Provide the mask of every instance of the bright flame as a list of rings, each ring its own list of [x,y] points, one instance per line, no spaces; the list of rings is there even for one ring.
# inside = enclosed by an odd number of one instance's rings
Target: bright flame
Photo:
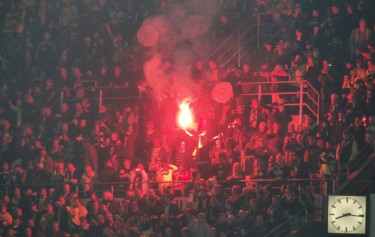
[[[186,101],[182,102],[179,107],[180,111],[178,112],[177,119],[178,124],[182,129],[186,129],[192,126],[193,122],[193,118],[189,105],[190,103]]]

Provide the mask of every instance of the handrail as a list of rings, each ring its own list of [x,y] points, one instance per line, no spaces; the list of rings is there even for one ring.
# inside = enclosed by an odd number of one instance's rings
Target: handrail
[[[280,224],[264,236],[265,237],[270,237],[277,233],[277,236],[280,237],[287,236],[291,233],[285,233],[285,229],[288,230],[289,230],[290,225],[294,219],[301,215],[303,212],[305,215],[304,222],[307,223],[307,208],[305,207],[299,211],[294,214],[282,223]]]
[[[68,90],[83,89],[127,89],[130,87],[118,86],[87,86],[83,87],[78,87],[80,88],[71,87],[67,88]],[[59,89],[60,91],[64,89]]]
[[[353,160],[348,162],[345,166],[347,173],[346,177],[347,179],[342,182],[337,189],[337,193],[341,193],[345,192],[346,193],[354,191],[358,192],[363,186],[359,185],[353,185],[353,183],[366,183],[364,184],[370,183],[375,184],[375,181],[371,178],[369,178],[373,176],[373,166],[375,163],[375,153],[371,144],[368,144],[359,152]]]
[[[305,103],[302,104],[307,107],[310,111],[312,113],[316,116],[315,117],[319,118],[319,116],[318,112],[316,112],[311,108],[309,104]]]
[[[211,57],[217,53],[220,52],[221,48],[225,46],[224,45],[230,42],[231,43],[233,43],[233,41],[230,41],[231,38],[236,36],[236,33],[242,28],[246,25],[247,25],[249,21],[250,21],[252,16],[249,16],[248,18],[244,20],[232,34],[224,39],[212,53],[211,51],[210,57]]]
[[[97,88],[97,81],[93,80],[78,80],[80,81],[75,81],[74,84],[74,89],[83,89],[84,87],[80,85],[86,84],[85,83],[89,84],[93,84],[94,85],[90,87],[95,88]]]
[[[221,52],[222,48],[224,48],[225,45],[230,43],[230,45],[233,45],[233,39],[231,38],[235,38],[236,34],[231,34],[230,36],[226,37],[220,45],[210,54],[210,58],[214,55],[220,52]],[[240,27],[242,27],[241,25]]]
[[[60,35],[58,35],[52,39],[52,42],[58,42],[56,41],[63,37],[63,35],[69,31],[73,28],[71,23],[69,26],[64,29],[63,30],[63,31],[58,34]]]
[[[305,80],[302,81],[307,84],[309,87],[310,88],[315,92],[315,94],[319,95],[319,92],[313,87],[309,81]]]
[[[319,102],[315,101],[315,100],[309,93],[305,91],[304,94],[310,98],[310,100],[314,101],[316,104]]]
[[[288,80],[290,81],[274,81],[258,82],[248,82],[242,83],[242,85],[246,85],[263,84],[298,84],[302,83],[303,84],[308,81],[306,81],[304,80],[299,82],[297,81],[292,81]]]
[[[317,124],[319,124],[320,118],[320,109],[319,111],[320,103],[320,95],[315,88],[313,88],[309,82],[305,80],[301,81],[269,81],[267,78],[267,82],[250,82],[242,83],[242,91],[249,87],[254,86],[254,88],[258,87],[257,92],[249,93],[243,93],[239,96],[250,96],[254,95],[260,98],[264,95],[272,95],[276,94],[283,95],[300,95],[300,102],[296,105],[300,106],[300,112],[299,110],[300,120],[301,125],[302,123],[302,105],[309,109],[309,111],[313,113],[317,120]],[[282,90],[279,92],[266,92],[262,91],[261,87],[265,85],[280,85],[278,84],[291,85],[299,84],[301,90],[297,91]],[[310,104],[305,102],[312,102],[316,109],[312,108]],[[313,95],[308,91],[312,91],[316,95]],[[302,85],[307,85],[307,88],[306,88]],[[292,106],[292,104],[289,105]]]
[[[45,106],[52,107],[57,101],[57,97],[59,97],[60,93],[59,94],[59,90],[55,90],[50,94],[52,95],[48,98],[46,100],[43,104],[42,107],[47,107]]]
[[[239,26],[214,49],[209,56],[209,58],[213,58],[219,64],[221,68],[225,69],[227,67],[237,63],[233,59],[238,56],[238,67],[241,63],[241,60],[246,57],[245,53],[241,52],[243,49],[247,49],[254,48],[250,44],[256,36],[256,44],[255,48],[260,48],[260,38],[261,36],[260,27],[266,24],[279,25],[281,23],[262,23],[261,17],[271,15],[267,13],[254,13],[239,24]],[[280,27],[278,27],[279,31],[280,33]],[[233,54],[229,52],[234,51]]]
[[[68,90],[72,92],[76,91],[93,92],[97,93],[96,95],[86,96],[86,93],[84,96],[80,97],[65,97],[65,90],[63,89],[60,90],[60,104],[62,104],[64,100],[65,101],[80,101],[85,99],[88,100],[94,101],[98,101],[98,108],[99,112],[102,105],[104,100],[108,101],[109,100],[139,100],[141,97],[141,93],[131,88],[122,86],[110,86],[98,87],[95,83],[94,86],[89,86],[77,88],[68,88]],[[121,93],[121,96],[117,96],[110,93],[109,95],[102,92],[105,91],[116,92],[116,90],[118,91],[127,90],[125,91],[130,93],[129,94],[125,93]]]
[[[359,168],[360,165],[364,163],[362,162],[367,159],[369,155],[373,153],[373,146],[370,144],[368,144],[364,147],[363,147],[355,157],[354,159],[348,162],[346,166],[349,172],[351,172],[358,168]]]
[[[296,179],[293,178],[289,179],[284,179],[280,180],[270,179],[252,179],[246,180],[248,179],[236,181],[235,182],[239,182],[246,186],[249,184],[263,185],[277,182],[277,184],[286,183],[305,182],[310,185],[311,181],[323,181],[319,178],[303,179]],[[106,187],[111,186],[111,190],[115,190],[118,185],[129,185],[133,182],[125,181],[115,181],[111,182],[101,182],[87,183],[96,187]],[[170,184],[174,185],[183,184],[189,184],[193,182],[192,180],[186,181],[166,181],[144,181],[140,183],[155,184]],[[62,188],[64,184],[68,183],[70,182],[49,182],[51,183],[38,184],[33,187],[53,187]],[[9,191],[14,189],[16,187],[23,186],[18,184],[12,184],[2,183],[0,186],[0,191],[5,191],[6,194],[10,193]],[[78,187],[77,191],[82,193],[81,189],[85,183],[77,182],[79,183],[73,184]],[[234,183],[225,179],[224,181],[218,181],[218,184],[228,184]],[[105,191],[99,189],[97,191]],[[318,190],[322,190],[321,188]]]

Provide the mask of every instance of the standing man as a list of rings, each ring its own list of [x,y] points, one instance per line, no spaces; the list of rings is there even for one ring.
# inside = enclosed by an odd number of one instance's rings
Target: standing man
[[[367,46],[371,39],[373,33],[371,29],[367,28],[365,19],[360,19],[359,22],[359,27],[353,30],[350,36],[349,40],[349,44],[351,55],[355,57],[356,56],[367,49]]]

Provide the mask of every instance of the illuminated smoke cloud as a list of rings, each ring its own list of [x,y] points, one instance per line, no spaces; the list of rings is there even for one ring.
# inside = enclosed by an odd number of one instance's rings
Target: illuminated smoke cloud
[[[198,58],[203,61],[207,61],[208,53],[210,52],[213,42],[210,32],[214,19],[218,14],[220,9],[218,3],[214,0],[205,0],[200,3],[198,9],[203,12],[196,11],[191,5],[181,4],[173,5],[165,14],[147,19],[144,22],[138,33],[138,39],[141,44],[148,47],[148,55],[151,55],[144,65],[144,72],[148,85],[152,88],[155,97],[161,99],[166,95],[181,98],[192,96],[192,91],[197,92],[198,86],[190,79],[191,65]]]

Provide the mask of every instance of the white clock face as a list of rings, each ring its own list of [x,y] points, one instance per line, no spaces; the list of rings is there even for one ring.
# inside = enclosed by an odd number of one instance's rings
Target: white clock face
[[[328,232],[331,233],[354,234],[365,234],[366,230],[366,197],[360,196],[329,196],[328,203]]]

